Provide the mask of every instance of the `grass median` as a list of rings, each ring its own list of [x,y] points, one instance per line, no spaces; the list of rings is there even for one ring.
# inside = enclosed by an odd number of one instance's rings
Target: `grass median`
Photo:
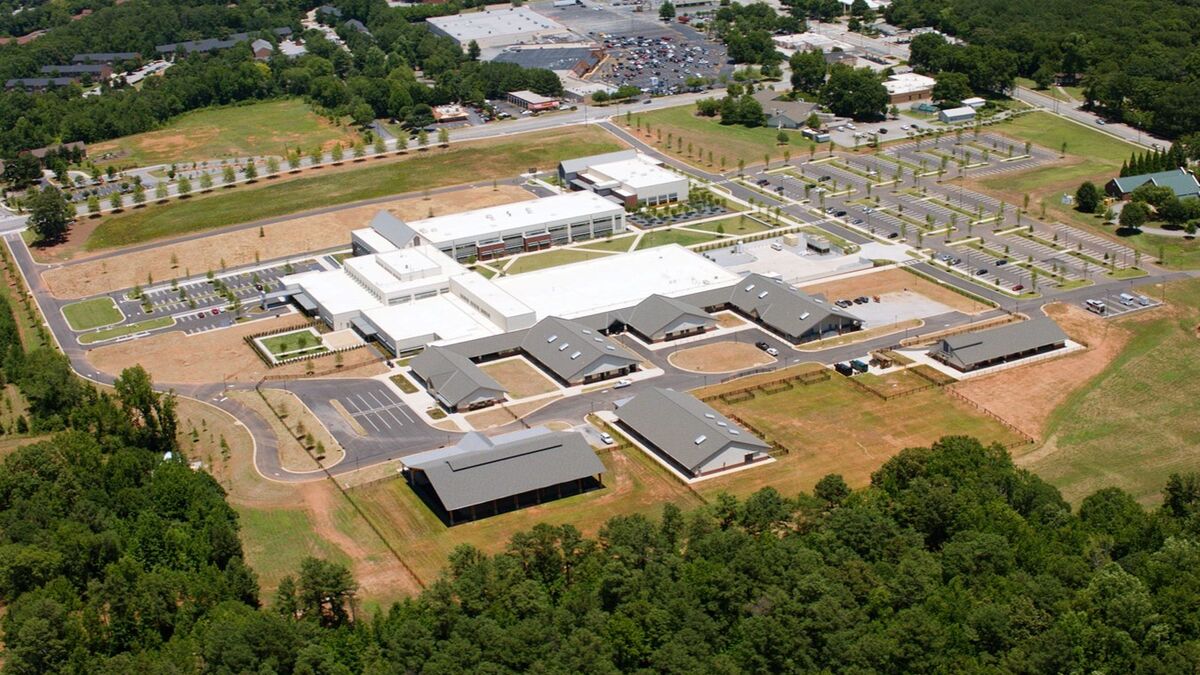
[[[79,338],[79,342],[86,345],[110,340],[147,331],[173,326],[175,322],[173,317],[161,317],[137,323],[123,325],[90,333],[83,334]]]
[[[572,127],[553,131],[457,145],[449,149],[432,149],[425,152],[415,151],[391,161],[324,169],[302,178],[282,178],[228,190],[217,190],[209,194],[133,210],[104,218],[87,240],[86,249],[94,250],[124,246],[330,206],[476,181],[487,181],[515,176],[533,167],[545,168],[557,165],[562,159],[617,150],[622,146],[604,131],[591,127]]]
[[[72,329],[76,331],[81,331],[114,324],[124,320],[124,315],[110,297],[100,297],[65,305],[62,310],[65,318]]]

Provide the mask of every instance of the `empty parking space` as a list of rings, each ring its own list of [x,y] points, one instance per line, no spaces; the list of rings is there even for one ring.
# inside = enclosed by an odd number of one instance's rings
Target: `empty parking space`
[[[380,383],[373,386],[361,388],[352,393],[341,396],[336,399],[362,427],[371,433],[382,434],[395,434],[408,425],[413,425],[414,421],[406,405]]]

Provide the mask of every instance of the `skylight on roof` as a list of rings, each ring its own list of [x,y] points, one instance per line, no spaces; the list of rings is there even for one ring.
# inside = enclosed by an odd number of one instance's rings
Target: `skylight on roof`
[[[753,284],[748,284],[744,289],[744,291],[748,292],[753,290],[756,286]]]
[[[566,350],[570,345],[569,343],[565,342],[557,348],[561,352]]]
[[[740,431],[737,431],[739,430],[733,428],[729,428],[728,430],[730,434],[735,435],[740,435]]]
[[[800,320],[804,320],[806,319],[810,316],[810,312],[803,312],[799,317]]]
[[[699,445],[703,443],[708,438],[704,435],[700,435],[694,439],[694,443],[695,445]]]
[[[611,351],[615,351],[615,347],[611,345],[606,345],[606,350]]]
[[[764,298],[768,295],[769,291],[763,291],[761,292],[756,296],[760,299]]]
[[[704,416],[709,419],[715,419],[715,415],[711,413],[705,413],[705,415]]]
[[[580,351],[576,351],[571,354],[569,358],[573,361],[581,356],[581,352]]]
[[[559,337],[555,334],[549,336],[546,340],[547,343],[551,343],[555,342],[558,338]]]

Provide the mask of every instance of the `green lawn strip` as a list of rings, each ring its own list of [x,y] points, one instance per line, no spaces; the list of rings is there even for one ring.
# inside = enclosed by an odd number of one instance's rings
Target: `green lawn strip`
[[[124,315],[110,297],[105,296],[68,304],[61,309],[70,327],[76,331],[82,331],[118,323],[124,319]]]
[[[1067,499],[1077,504],[1083,497],[1105,487],[1122,487],[1145,505],[1159,502],[1162,487],[1169,474],[1200,471],[1200,416],[1194,415],[1196,381],[1200,380],[1200,342],[1195,339],[1194,328],[1200,318],[1200,283],[1194,280],[1169,285],[1167,298],[1184,316],[1163,313],[1159,318],[1117,323],[1133,333],[1130,342],[1106,368],[1083,387],[1073,392],[1051,415],[1047,426],[1052,452],[1039,452],[1025,465],[1059,488]]]
[[[753,216],[746,214],[735,216],[707,222],[695,225],[687,225],[688,229],[701,230],[720,234],[737,235],[752,234],[772,229],[770,225]]]
[[[621,146],[601,131],[575,132],[568,139],[557,133],[524,135],[496,144],[479,147],[465,146],[412,154],[404,161],[367,165],[363,168],[314,175],[280,182],[261,181],[254,186],[216,191],[210,195],[133,210],[105,218],[87,240],[88,250],[116,247],[334,205],[461,183],[466,179],[485,180],[516,175],[532,166],[557,164],[561,159],[618,150]]]
[[[715,236],[695,232],[691,232],[675,229],[651,231],[645,234],[639,242],[635,250],[640,250],[653,247],[671,244],[678,244],[684,246],[688,246],[713,240]]]
[[[100,143],[88,149],[92,157],[115,152],[118,156],[113,162],[121,166],[184,163],[268,154],[282,155],[286,148],[300,147],[306,153],[316,146],[339,139],[349,144],[356,135],[331,125],[318,116],[299,98],[242,105],[210,108],[187,113],[160,129]]]
[[[692,143],[694,151],[702,154],[707,165],[708,151],[712,151],[714,164],[719,167],[721,158],[726,159],[725,168],[736,168],[739,158],[748,165],[761,164],[766,154],[776,158],[782,157],[785,150],[790,149],[791,157],[798,157],[814,145],[798,132],[786,131],[788,145],[779,145],[777,137],[780,130],[766,127],[749,128],[738,125],[722,125],[718,119],[695,116],[695,106],[680,106],[633,115],[635,122],[628,128],[636,134],[636,121],[641,120],[643,130],[649,125],[659,149],[685,160],[696,161],[696,157],[688,158],[686,151],[688,143]],[[678,138],[683,138],[684,153],[678,150]],[[666,148],[669,133],[672,139],[671,148]],[[623,116],[618,120],[624,125],[626,120]],[[661,130],[661,141],[657,137]]]
[[[317,347],[324,348],[320,336],[310,329],[305,328],[294,331],[262,338],[258,341],[272,354],[278,356],[299,350],[307,350]]]
[[[1047,112],[1034,112],[1016,117],[990,128],[997,131],[1026,140],[1056,152],[1060,152],[1063,142],[1067,143],[1066,153],[1109,163],[1117,167],[1140,147],[1105,133],[1065,119]]]
[[[473,268],[475,272],[489,279],[495,276],[498,272],[493,269],[479,265],[478,265]]]
[[[507,275],[517,274],[608,256],[604,253],[559,248],[539,253],[525,255],[517,259],[506,271]]]
[[[234,504],[239,516],[238,523],[247,563],[252,566],[263,589],[276,588],[283,577],[295,574],[306,557],[317,557],[333,562],[348,565],[351,561],[339,547],[316,534],[309,516],[303,509],[287,509],[275,507],[263,509]]]
[[[632,247],[636,234],[633,235],[614,237],[610,239],[596,240],[579,242],[575,245],[580,249],[604,251],[617,252],[626,252]]]
[[[92,344],[142,332],[168,327],[174,325],[175,321],[173,317],[160,317],[136,323],[121,325],[89,333],[82,334],[79,338],[80,344]]]

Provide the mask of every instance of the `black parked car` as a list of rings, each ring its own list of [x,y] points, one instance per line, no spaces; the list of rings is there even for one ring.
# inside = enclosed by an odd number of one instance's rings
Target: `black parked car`
[[[837,372],[845,376],[849,377],[854,374],[854,370],[852,366],[848,363],[837,363],[834,367]]]
[[[767,342],[763,341],[759,341],[755,343],[755,346],[761,350],[766,350],[771,346]]]

